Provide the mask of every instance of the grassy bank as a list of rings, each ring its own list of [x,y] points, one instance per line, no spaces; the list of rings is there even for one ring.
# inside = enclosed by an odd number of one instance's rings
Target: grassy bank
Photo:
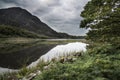
[[[119,80],[120,78],[120,49],[119,50],[117,46],[116,48],[110,45],[102,45],[104,46],[100,46],[93,49],[89,49],[83,56],[77,57],[77,60],[73,62],[71,62],[67,61],[63,63],[57,62],[55,63],[56,65],[52,67],[48,70],[44,70],[42,74],[38,76],[34,79],[32,80]]]

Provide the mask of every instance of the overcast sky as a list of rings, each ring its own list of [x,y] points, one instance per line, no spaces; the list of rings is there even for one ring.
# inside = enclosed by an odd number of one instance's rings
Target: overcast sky
[[[84,29],[81,29],[79,28],[80,22],[82,19],[82,17],[80,17],[80,13],[83,9],[83,8],[85,5],[89,0],[0,0],[0,8],[17,7],[21,7],[28,10],[30,12],[40,18],[40,20],[44,22],[50,26],[50,27],[59,32],[65,32],[72,35],[86,35],[84,34],[88,31]]]

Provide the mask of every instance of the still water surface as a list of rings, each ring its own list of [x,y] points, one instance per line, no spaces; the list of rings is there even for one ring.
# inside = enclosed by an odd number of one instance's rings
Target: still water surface
[[[41,59],[46,60],[44,61],[48,61],[49,59],[49,61],[53,58],[59,58],[59,56],[61,56],[65,55],[63,56],[74,53],[75,52],[82,52],[80,51],[85,52],[86,50],[86,48],[87,44],[80,42],[74,42],[65,44],[53,45],[48,45],[50,46],[43,45],[35,47],[31,47],[30,49],[27,49],[24,51],[24,50],[18,53],[17,54],[17,55],[15,54],[11,56],[15,56],[19,55],[18,57],[21,56],[24,58],[24,55],[20,55],[18,54],[22,54],[22,52],[26,52],[23,54],[27,54],[27,56],[32,56],[32,58],[36,58],[32,61],[31,61],[27,67],[32,67],[36,66]],[[20,69],[14,68],[15,69],[12,68],[0,67],[0,73],[8,72],[17,71]],[[7,60],[10,61],[14,61],[12,60]],[[51,40],[51,41],[55,41],[53,40],[55,39]],[[26,51],[28,50],[28,52]],[[42,51],[42,55],[41,53]]]

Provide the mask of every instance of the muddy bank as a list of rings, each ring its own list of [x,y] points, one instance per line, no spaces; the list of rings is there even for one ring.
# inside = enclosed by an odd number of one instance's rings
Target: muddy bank
[[[26,65],[26,66],[30,64],[32,62],[36,61],[38,58],[46,53],[51,49],[57,45],[53,44],[49,44],[51,45],[44,44],[40,44],[42,45],[35,46],[20,50],[21,51],[17,51],[9,54],[3,54],[5,53],[0,54],[0,67],[8,68],[13,69],[17,69],[21,68]]]

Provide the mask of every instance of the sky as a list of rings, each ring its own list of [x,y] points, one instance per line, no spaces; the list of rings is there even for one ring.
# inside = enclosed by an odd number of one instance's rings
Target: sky
[[[80,22],[80,21],[84,18],[80,17],[80,14],[84,9],[85,4],[90,0],[0,0],[0,8],[18,7],[19,7],[23,8],[27,10],[34,15],[40,18],[41,21],[47,24],[53,29],[58,32],[63,32],[67,33],[71,35],[78,35],[76,36],[81,35],[79,36],[84,35],[85,35],[85,34],[88,30],[81,28],[79,28]]]

